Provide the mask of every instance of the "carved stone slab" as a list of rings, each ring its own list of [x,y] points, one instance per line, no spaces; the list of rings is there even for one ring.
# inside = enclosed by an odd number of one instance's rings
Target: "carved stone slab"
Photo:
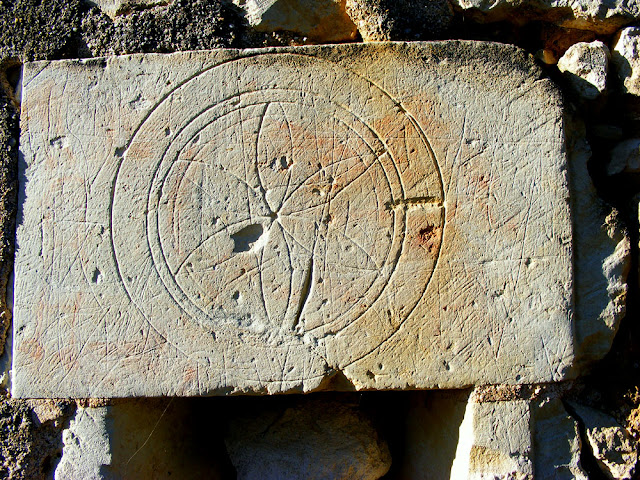
[[[455,388],[477,383],[529,383],[564,379],[573,359],[571,229],[560,95],[529,58],[516,48],[495,44],[451,42],[441,43],[351,45],[243,51],[229,50],[26,64],[23,77],[21,190],[15,273],[13,395],[24,397],[198,395],[349,389]]]

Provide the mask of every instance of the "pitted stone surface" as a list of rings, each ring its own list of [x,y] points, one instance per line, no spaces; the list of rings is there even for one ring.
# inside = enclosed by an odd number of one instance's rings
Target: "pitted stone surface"
[[[20,396],[74,396],[185,395],[301,391],[345,385],[326,381],[338,371],[358,388],[454,388],[476,383],[529,383],[564,379],[573,357],[571,239],[562,111],[558,93],[529,59],[514,47],[479,43],[350,45],[247,51],[234,50],[26,64],[23,81],[21,203],[16,256],[14,394]]]

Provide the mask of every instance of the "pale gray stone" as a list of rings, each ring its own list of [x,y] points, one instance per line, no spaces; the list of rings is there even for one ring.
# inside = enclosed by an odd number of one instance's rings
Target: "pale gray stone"
[[[173,0],[85,0],[88,4],[99,7],[103,12],[113,19],[120,14],[125,13],[133,9],[148,8],[159,6],[164,6],[173,2]]]
[[[243,10],[249,24],[259,31],[269,32],[281,30],[292,31],[318,42],[347,41],[355,39],[357,32],[356,26],[345,11],[345,0],[233,0],[233,3]]]
[[[625,172],[626,173],[640,173],[640,139],[636,138],[632,138],[621,142],[613,148],[610,154],[610,161],[607,167],[607,172],[609,175],[613,175]]]
[[[620,224],[617,211],[599,197],[588,171],[587,163],[591,156],[591,149],[585,138],[584,124],[573,123],[571,129],[570,164],[571,185],[576,193],[572,198],[573,215],[575,234],[576,340],[576,368],[600,359],[610,350],[613,339],[626,310],[627,278],[630,268],[630,239]]]
[[[229,433],[226,440],[227,448],[239,480],[261,479],[266,480],[310,480],[314,479],[375,480],[386,474],[391,465],[391,458],[387,445],[378,435],[372,424],[356,407],[336,402],[315,399],[294,407],[253,412],[230,420]]]
[[[56,480],[67,479],[74,480],[169,479],[173,478],[219,480],[230,478],[231,467],[225,448],[222,433],[224,422],[217,414],[206,409],[199,410],[197,399],[138,399],[116,400],[107,406],[79,408],[68,429],[63,432],[64,449],[62,458],[56,470]]]
[[[532,411],[534,439],[534,468],[536,480],[588,480],[587,474],[582,467],[580,458],[582,445],[577,422],[567,413],[562,402],[559,398],[546,398],[532,402]]]
[[[566,75],[573,90],[581,97],[591,100],[595,99],[605,90],[608,71],[608,64],[610,56],[608,47],[600,41],[595,41],[590,43],[582,42],[572,45],[558,61],[558,69]]]
[[[483,14],[478,18],[487,21],[498,21],[515,18],[519,20],[526,19],[530,21],[543,20],[555,23],[562,27],[595,31],[596,33],[610,34],[622,27],[640,18],[640,2],[624,0],[452,0],[453,6],[463,10],[471,10]]]
[[[490,478],[496,480],[533,480],[531,421],[529,401],[518,400],[477,403],[472,396],[467,406],[463,422],[460,428],[460,438],[450,477],[453,480],[478,480]]]
[[[589,407],[572,403],[571,406],[583,423],[589,445],[598,464],[608,478],[616,480],[629,480],[633,478],[638,460],[637,443],[611,416]]]
[[[79,408],[70,423],[69,428],[63,431],[63,441],[64,445],[62,457],[55,471],[55,480],[76,480],[80,479],[93,480],[101,480],[106,477],[102,476],[103,468],[111,462],[110,446],[106,420],[108,407],[98,407],[96,408]]]
[[[618,77],[623,92],[635,95],[640,95],[640,28],[636,27],[629,27],[621,30],[614,39],[612,55],[612,63]]]
[[[452,467],[460,437],[460,427],[462,423],[471,390],[443,391],[435,391],[416,392],[411,395],[411,403],[406,414],[405,427],[405,433],[401,458],[394,458],[394,470],[399,473],[397,478],[416,480],[443,479],[450,478]]]
[[[327,378],[340,371],[357,389],[457,388],[475,384],[552,382],[567,378],[574,354],[572,239],[562,105],[559,93],[528,56],[513,46],[474,42],[351,45],[248,51],[225,50],[25,64],[23,83],[21,189],[16,258],[13,395],[90,397],[292,392],[325,388]]]

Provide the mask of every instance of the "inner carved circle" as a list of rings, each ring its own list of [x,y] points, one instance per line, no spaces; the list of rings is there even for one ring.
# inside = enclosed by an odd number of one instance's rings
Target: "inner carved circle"
[[[274,329],[307,333],[320,328],[324,333],[337,331],[359,317],[381,295],[399,257],[405,230],[403,209],[386,208],[402,197],[402,186],[393,160],[380,139],[354,115],[328,101],[316,99],[313,105],[300,104],[280,95],[266,101],[265,95],[246,95],[217,105],[196,119],[178,135],[160,165],[153,183],[150,210],[158,212],[150,226],[152,239],[158,239],[163,267],[158,271],[176,300],[215,323],[233,318],[240,325],[255,331]]]

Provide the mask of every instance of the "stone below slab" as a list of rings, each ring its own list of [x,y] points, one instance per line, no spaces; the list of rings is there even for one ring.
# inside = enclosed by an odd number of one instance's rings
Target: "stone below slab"
[[[533,480],[532,445],[529,402],[522,400],[499,402],[475,403],[473,399],[468,403],[463,422],[460,427],[460,439],[451,472],[451,479],[478,480],[489,478],[500,480]]]
[[[640,16],[640,6],[638,2],[623,0],[497,0],[493,1],[479,0],[452,0],[453,7],[476,13],[478,19],[490,22],[526,18],[530,21],[547,21],[566,28],[587,30],[602,34],[612,34],[620,27],[636,21]]]
[[[566,379],[574,357],[572,239],[562,105],[558,90],[542,75],[534,60],[515,47],[480,42],[438,42],[352,45],[241,51],[226,50],[26,64],[23,79],[21,189],[15,279],[13,393],[17,396],[91,397],[289,392],[341,387],[364,389],[459,388],[474,384],[551,382]],[[349,382],[326,382],[337,374]]]
[[[609,478],[615,480],[631,480],[634,476],[638,461],[637,443],[625,429],[620,426],[615,419],[610,416],[592,408],[573,403],[570,405],[583,423],[588,443],[595,458],[603,473]]]
[[[283,30],[297,33],[316,42],[329,42],[350,41],[354,40],[357,34],[357,28],[346,12],[344,0],[233,0],[234,4],[244,11],[248,23],[258,31],[271,32]]]
[[[239,480],[249,480],[253,479],[276,480],[282,479],[301,480],[313,479],[374,480],[386,474],[391,465],[391,456],[386,443],[379,437],[370,420],[357,410],[357,406],[313,398],[288,408],[276,408],[247,413],[231,419],[225,441],[232,463],[236,469]]]
[[[574,92],[580,97],[590,100],[597,98],[605,89],[608,71],[608,66],[610,54],[607,46],[600,41],[595,41],[590,43],[582,42],[572,45],[558,61],[558,69],[563,72]]]
[[[640,96],[640,28],[636,27],[629,27],[623,29],[615,36],[612,53],[612,62],[618,78],[622,92]]]

